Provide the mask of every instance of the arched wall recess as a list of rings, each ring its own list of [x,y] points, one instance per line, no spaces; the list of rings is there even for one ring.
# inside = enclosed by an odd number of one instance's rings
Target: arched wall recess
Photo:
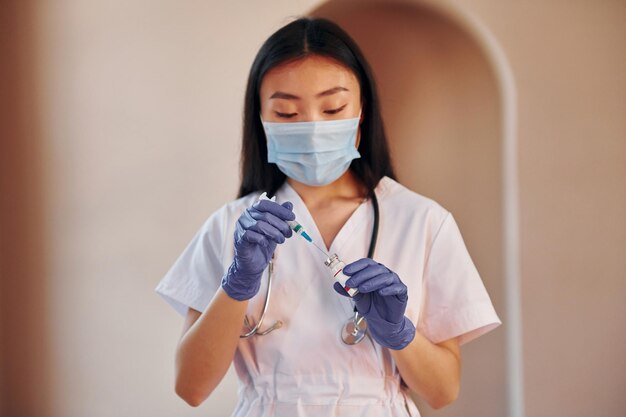
[[[389,79],[397,74],[392,68],[399,66],[416,64],[407,56],[397,57],[397,46],[380,45],[380,37],[385,35],[371,27],[382,23],[388,13],[395,13],[399,23],[390,29],[397,32],[403,30],[400,22],[413,16],[422,25],[432,24],[432,34],[445,27],[449,33],[463,33],[465,40],[434,42],[438,53],[445,58],[472,48],[450,49],[454,42],[470,42],[487,65],[494,85],[494,96],[497,102],[497,123],[492,123],[499,150],[497,154],[497,185],[501,212],[496,215],[500,229],[502,272],[503,313],[506,358],[507,404],[509,417],[524,417],[519,252],[519,229],[517,147],[517,110],[515,85],[512,71],[504,52],[493,35],[479,19],[457,5],[447,1],[410,1],[332,0],[321,4],[308,14],[327,17],[337,21],[353,35],[370,60],[367,49],[372,47],[379,59],[379,63],[372,62],[381,91],[394,88],[401,83],[404,91],[396,91],[382,105],[395,109],[394,114],[385,114],[385,120],[393,120],[388,126],[392,137],[397,132],[399,137],[404,129],[416,129],[419,137],[440,134],[434,130],[449,129],[445,122],[429,129],[436,117],[454,117],[453,107],[440,102],[442,112],[430,114],[418,124],[410,116],[402,113],[402,103],[412,94],[425,95],[431,89],[430,98],[445,97],[440,94],[441,83],[451,81],[442,79],[440,75],[430,78],[430,84],[422,81],[417,92],[408,79]],[[397,163],[399,177],[404,180],[412,172],[418,172],[418,177],[426,177],[428,173],[428,160],[422,160],[423,169],[407,166],[416,153],[417,146],[422,146],[419,151],[437,159],[446,158],[439,150],[448,144],[469,153],[476,144],[438,143],[436,148],[417,145],[414,139],[395,146],[394,158]],[[432,177],[425,180],[433,182],[437,187],[437,181],[455,181],[449,178],[441,180]],[[432,103],[417,109],[427,113]],[[466,80],[477,86],[477,81],[468,76]],[[422,50],[422,57],[427,56],[430,51]],[[421,61],[416,65],[429,66]],[[460,132],[449,131],[452,136]],[[471,206],[462,211],[472,211]],[[379,43],[377,51],[374,44]]]

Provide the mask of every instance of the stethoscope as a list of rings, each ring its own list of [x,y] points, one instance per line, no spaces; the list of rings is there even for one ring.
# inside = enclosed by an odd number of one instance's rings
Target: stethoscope
[[[247,338],[254,335],[266,335],[282,326],[283,322],[279,320],[265,330],[259,330],[265,317],[271,296],[272,279],[274,264],[274,256],[268,266],[268,284],[262,312],[260,317],[257,323],[251,322],[247,315],[244,318],[244,324],[248,330],[247,333],[240,335],[240,338]],[[358,343],[365,337],[367,329],[367,322],[364,316],[360,315],[356,307],[357,306],[353,306],[354,315],[342,326],[341,337],[344,343],[350,345],[354,345]],[[371,197],[374,214],[374,222],[367,257],[372,259],[375,250],[379,225],[379,208],[377,198],[373,191]]]

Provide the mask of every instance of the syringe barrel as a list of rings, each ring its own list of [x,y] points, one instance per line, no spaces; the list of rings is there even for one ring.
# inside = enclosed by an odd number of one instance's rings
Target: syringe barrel
[[[346,281],[350,278],[342,272],[345,266],[344,262],[340,260],[337,254],[332,254],[324,263],[331,271],[334,278],[346,291],[351,297],[358,294],[358,290],[347,286]]]
[[[293,231],[299,234],[302,233],[303,229],[301,225],[298,222],[294,221],[286,221],[286,222],[290,227]]]
[[[308,234],[306,233],[304,229],[298,222],[294,221],[287,221],[287,223],[293,231],[295,233],[302,236],[305,239],[310,242],[312,242],[312,240]]]

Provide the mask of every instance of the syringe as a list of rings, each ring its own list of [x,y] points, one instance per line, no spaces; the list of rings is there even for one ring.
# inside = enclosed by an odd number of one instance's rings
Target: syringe
[[[328,258],[328,253],[317,245],[307,233],[304,229],[301,224],[294,220],[290,221],[285,221],[290,227],[293,231],[295,233],[303,237],[307,241],[312,244]],[[263,193],[259,198],[259,200],[265,200],[276,201],[276,196],[272,197],[271,199],[267,197],[267,193],[263,191]]]
[[[328,253],[318,246],[312,239],[304,230],[304,229],[298,222],[294,221],[286,221],[287,223],[294,232],[295,233],[300,235],[306,240],[313,245],[327,257],[328,257]]]

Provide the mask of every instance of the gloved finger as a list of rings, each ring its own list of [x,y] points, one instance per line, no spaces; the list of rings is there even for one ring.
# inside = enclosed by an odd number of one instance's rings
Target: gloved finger
[[[290,210],[284,206],[270,200],[260,200],[255,203],[252,207],[252,209],[257,211],[271,213],[277,217],[283,220],[295,220],[295,214]]]
[[[257,220],[253,218],[251,214],[250,209],[245,209],[242,213],[240,217],[238,218],[237,223],[244,230],[246,230],[252,226],[257,222]]]
[[[271,213],[264,212],[260,212],[255,210],[250,210],[250,216],[254,219],[258,221],[263,221],[271,225],[282,233],[283,236],[288,238],[292,236],[292,231],[288,224]]]
[[[279,244],[284,243],[285,239],[284,235],[276,228],[270,224],[266,222],[262,221],[257,221],[255,225],[254,225],[248,229],[264,235],[269,239]]]
[[[355,306],[361,315],[366,315],[370,312],[372,303],[372,295],[358,292],[352,299],[355,301]]]
[[[350,297],[350,296],[346,291],[341,285],[340,283],[336,282],[335,282],[333,286],[334,290],[338,293],[343,296]],[[364,296],[365,295],[361,293],[357,293],[351,298],[356,302],[357,302],[361,300]]]
[[[334,290],[338,293],[343,296],[349,297],[349,295],[339,282],[335,282],[333,286]]]
[[[352,275],[361,270],[371,265],[378,265],[375,261],[369,258],[362,258],[345,266],[343,270],[344,274],[348,275]]]
[[[272,214],[267,212],[261,212],[253,208],[249,208],[244,211],[238,220],[238,230],[242,229],[246,230],[251,228],[257,232],[261,232],[259,227],[255,227],[259,221],[264,221],[271,225],[279,231],[279,233],[286,237],[291,237],[292,232],[288,224]]]
[[[366,280],[362,283],[356,287],[359,292],[366,293],[374,292],[391,285],[395,282],[395,277],[393,273],[383,273]]]
[[[346,285],[352,288],[358,288],[364,282],[378,275],[388,273],[390,272],[386,267],[380,264],[375,263],[372,265],[368,265],[363,269],[356,272],[346,281]]]
[[[290,202],[288,201],[281,204],[281,205],[291,211],[293,210],[293,204]]]
[[[267,234],[262,231],[258,225],[259,221],[253,217],[252,212],[256,210],[250,209],[245,210],[238,219],[236,224],[236,228],[235,237],[240,236],[247,230],[253,230],[258,233],[263,234]],[[281,233],[277,231],[278,235]]]
[[[355,302],[359,303],[365,296],[365,294],[363,293],[356,293],[352,298]],[[361,311],[360,309],[359,311]]]
[[[390,296],[395,296],[401,301],[405,302],[408,298],[408,294],[406,285],[401,282],[397,282],[393,284],[385,287],[378,290],[378,294],[385,297]]]
[[[269,246],[269,242],[263,234],[256,232],[252,230],[246,230],[241,236],[239,240],[246,243],[259,245],[265,247]]]

